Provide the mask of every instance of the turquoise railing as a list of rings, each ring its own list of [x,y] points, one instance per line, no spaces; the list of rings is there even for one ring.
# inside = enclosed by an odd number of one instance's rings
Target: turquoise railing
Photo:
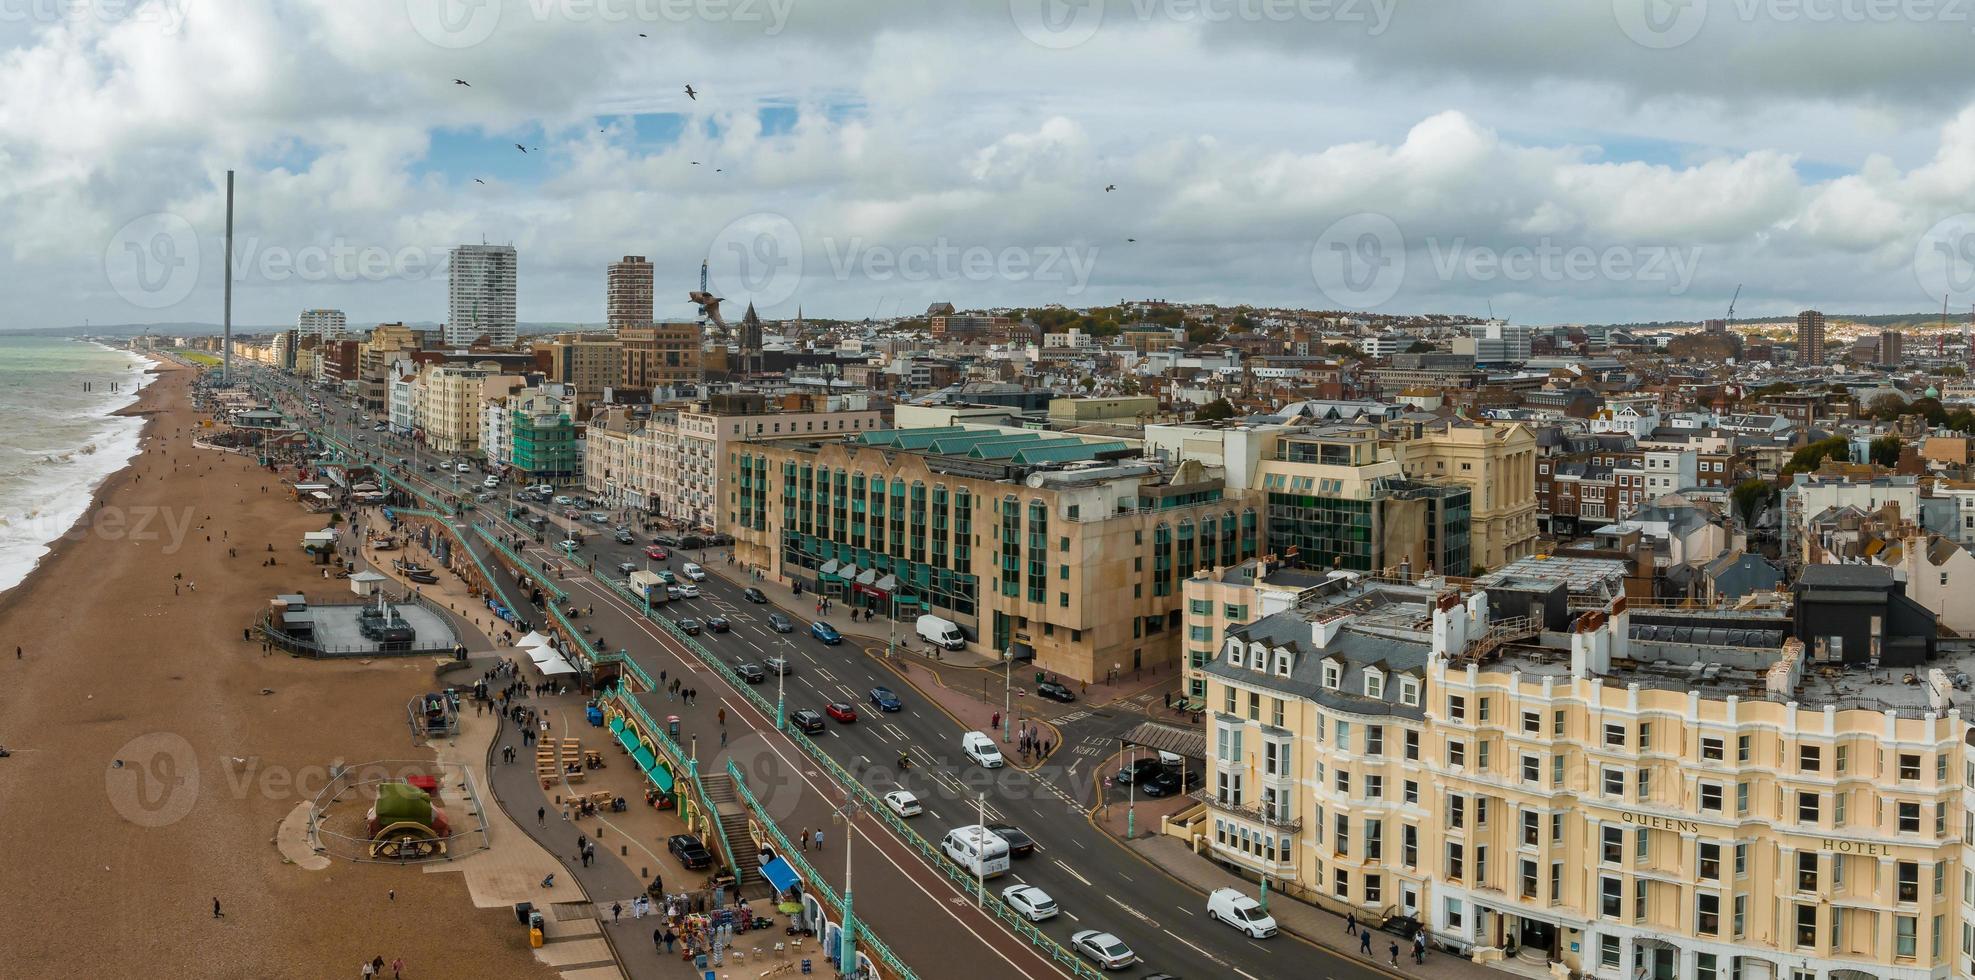
[[[674,774],[675,784],[682,781],[691,781],[695,797],[703,803],[702,809],[713,824],[718,848],[724,852],[727,848],[723,822],[707,797],[695,763],[690,760],[686,751],[674,741],[644,707],[633,698],[620,691],[611,695],[611,700],[618,708],[641,722],[645,730],[652,733],[680,764]],[[726,854],[729,872],[738,875],[733,854]]]

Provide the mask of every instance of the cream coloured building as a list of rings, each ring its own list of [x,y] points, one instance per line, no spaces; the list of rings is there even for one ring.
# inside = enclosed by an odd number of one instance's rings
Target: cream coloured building
[[[1167,823],[1206,855],[1308,900],[1374,921],[1415,920],[1437,943],[1488,960],[1517,957],[1533,970],[1560,969],[1611,980],[1850,980],[1968,976],[1975,951],[1975,882],[1966,848],[1975,837],[1975,764],[1951,679],[1969,665],[1945,660],[1909,668],[1918,683],[1811,667],[1774,616],[1630,612],[1621,598],[1595,604],[1540,589],[1470,594],[1359,582],[1343,575],[1295,608],[1234,629],[1208,666],[1207,775],[1200,808]]]
[[[1387,447],[1411,478],[1423,480],[1451,480],[1471,488],[1470,551],[1474,566],[1492,571],[1534,553],[1537,538],[1536,441],[1534,434],[1521,424],[1482,423],[1456,419],[1442,419],[1434,423],[1415,424],[1401,420],[1388,429],[1399,437]]]
[[[479,449],[482,429],[482,407],[488,382],[500,375],[500,368],[491,361],[474,364],[449,363],[427,365],[421,373],[421,383],[416,390],[418,399],[415,416],[426,443],[438,452],[475,452]]]

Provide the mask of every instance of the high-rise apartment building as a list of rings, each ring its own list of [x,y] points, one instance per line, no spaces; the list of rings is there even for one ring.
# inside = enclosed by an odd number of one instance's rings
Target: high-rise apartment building
[[[617,333],[622,347],[623,363],[620,382],[630,388],[648,388],[665,384],[700,381],[703,376],[699,328],[693,323],[664,322],[624,328]]]
[[[1894,330],[1882,330],[1877,338],[1876,361],[1879,365],[1898,366],[1903,362],[1903,334]]]
[[[516,283],[517,253],[513,246],[481,244],[457,246],[450,254],[448,320],[443,336],[449,347],[465,348],[484,336],[489,345],[502,348],[514,346],[516,339]]]
[[[1824,314],[1815,310],[1806,310],[1799,313],[1797,320],[1797,354],[1799,363],[1821,365],[1827,361]]]
[[[348,332],[345,314],[341,310],[325,309],[303,310],[298,316],[296,329],[299,335],[319,338],[325,340],[339,340]]]
[[[630,327],[645,327],[652,323],[654,316],[654,273],[652,265],[642,256],[626,255],[620,261],[609,265],[607,273],[607,325],[614,332]]]
[[[601,399],[604,390],[622,385],[624,361],[622,342],[616,337],[567,333],[558,335],[546,347],[550,354],[549,379],[573,389],[575,404],[571,408],[573,417],[580,421],[587,419],[590,404]],[[538,341],[536,349],[542,348]]]

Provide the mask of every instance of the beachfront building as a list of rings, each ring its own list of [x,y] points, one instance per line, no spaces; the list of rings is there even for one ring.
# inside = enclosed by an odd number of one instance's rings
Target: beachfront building
[[[317,338],[319,340],[330,341],[342,339],[347,332],[347,321],[343,311],[331,309],[302,310],[298,315],[296,331],[300,336]]]
[[[400,323],[382,323],[373,328],[367,340],[360,345],[358,356],[359,394],[366,410],[374,416],[387,414],[389,410],[389,371],[394,363],[423,346],[423,334]]]
[[[635,389],[647,389],[663,386],[699,383],[704,377],[700,327],[691,322],[657,322],[619,328],[616,332],[621,348],[622,362],[619,374],[623,385]]]
[[[413,435],[421,426],[418,416],[418,409],[422,399],[422,381],[415,364],[408,360],[400,360],[387,369],[388,379],[386,383],[388,411],[387,419],[391,433],[403,436]]]
[[[416,415],[418,428],[427,444],[436,451],[450,453],[471,453],[479,450],[482,428],[482,410],[487,381],[498,376],[501,369],[494,362],[462,363],[427,364],[422,371]]]
[[[1913,620],[1886,569],[1871,583],[1840,579],[1798,591],[1792,611],[1630,611],[1622,595],[1581,595],[1570,581],[1523,575],[1468,593],[1339,577],[1286,610],[1229,631],[1207,668],[1207,771],[1199,808],[1167,822],[1218,862],[1340,913],[1423,924],[1434,940],[1485,960],[1516,958],[1519,969],[1623,980],[1917,980],[1968,975],[1975,933],[1975,884],[1968,874],[1975,764],[1951,679],[1975,665],[1937,654],[1930,623]]]
[[[444,328],[444,341],[448,347],[464,349],[478,342],[494,348],[512,348],[516,339],[516,285],[517,253],[512,245],[460,245],[451,251],[449,261],[448,320]]]
[[[1206,696],[1205,665],[1217,656],[1222,638],[1229,630],[1291,607],[1305,591],[1330,579],[1329,572],[1289,566],[1264,556],[1225,566],[1197,568],[1183,584],[1185,649],[1180,692],[1197,711]]]
[[[1226,495],[1223,479],[1196,460],[1169,463],[1146,457],[1136,444],[1001,427],[960,425],[845,434],[799,433],[797,440],[730,445],[721,523],[737,536],[736,557],[770,576],[862,608],[907,619],[927,611],[959,623],[975,649],[998,657],[1010,651],[1047,671],[1085,681],[1171,664],[1181,653],[1182,582],[1190,569],[1254,557],[1261,547],[1261,515],[1243,499]]]

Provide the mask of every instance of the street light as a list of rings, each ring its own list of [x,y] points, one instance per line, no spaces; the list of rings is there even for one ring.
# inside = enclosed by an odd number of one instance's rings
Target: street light
[[[975,863],[977,882],[977,908],[984,908],[984,870],[986,862],[988,832],[985,823],[985,792],[980,792],[977,797],[977,823],[980,833],[978,840],[980,858]]]
[[[1012,644],[1004,652],[1004,710],[1002,714],[1002,739],[1005,744],[1009,742],[1009,733],[1012,722],[1010,716],[1012,705],[1012,665],[1015,660],[1015,650]]]
[[[854,818],[862,805],[853,799],[834,812],[834,816],[842,817],[845,830],[845,876],[843,898],[843,922],[839,952],[839,973],[846,976],[853,974],[857,963],[855,938],[856,924],[853,908],[852,875],[852,854],[855,836]]]
[[[1138,775],[1135,766],[1135,746],[1130,749],[1132,755],[1127,761],[1127,770],[1131,772],[1134,778],[1128,782],[1127,841],[1135,838],[1135,789]]]

